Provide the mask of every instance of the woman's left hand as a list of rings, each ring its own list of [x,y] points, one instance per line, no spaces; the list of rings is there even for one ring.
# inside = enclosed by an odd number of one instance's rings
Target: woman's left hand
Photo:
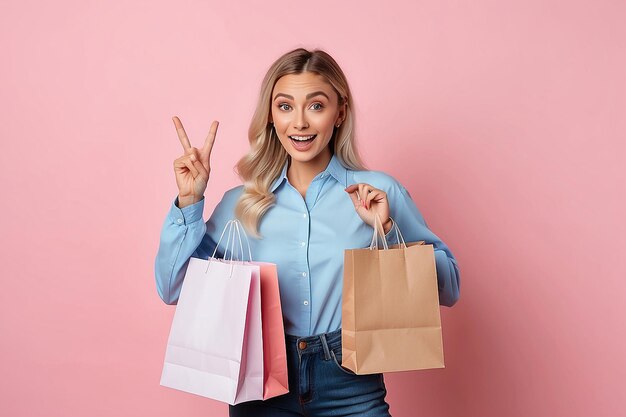
[[[363,221],[374,228],[376,215],[378,215],[384,227],[384,234],[390,230],[392,223],[391,224],[389,205],[386,193],[366,183],[358,183],[348,186],[345,190],[349,195],[353,202],[357,213]]]

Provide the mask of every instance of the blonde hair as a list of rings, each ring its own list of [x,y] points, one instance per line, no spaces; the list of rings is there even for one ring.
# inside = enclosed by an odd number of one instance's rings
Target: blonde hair
[[[261,217],[275,204],[275,195],[268,190],[282,172],[282,168],[289,158],[269,120],[271,109],[271,95],[276,82],[285,75],[311,72],[323,76],[334,89],[339,98],[339,107],[347,102],[345,119],[339,128],[335,127],[332,139],[329,143],[331,151],[345,167],[356,170],[366,169],[357,150],[354,136],[355,126],[352,97],[345,75],[334,59],[325,51],[317,49],[310,51],[303,48],[298,48],[284,54],[273,63],[263,79],[256,109],[250,124],[248,132],[250,151],[238,161],[235,170],[243,182],[244,188],[235,208],[235,214],[244,226],[247,232],[260,239],[258,228]]]

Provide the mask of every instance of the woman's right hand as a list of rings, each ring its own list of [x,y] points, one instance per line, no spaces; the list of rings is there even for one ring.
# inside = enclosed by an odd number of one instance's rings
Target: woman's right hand
[[[179,194],[178,199],[180,208],[190,205],[202,199],[207,186],[210,173],[210,155],[214,142],[219,122],[213,121],[208,135],[202,148],[200,149],[192,147],[184,129],[178,117],[174,116],[173,119],[178,136],[185,153],[174,161],[174,168]]]

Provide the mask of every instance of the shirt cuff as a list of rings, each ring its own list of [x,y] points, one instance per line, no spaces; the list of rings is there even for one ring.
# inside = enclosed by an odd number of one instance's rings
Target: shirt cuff
[[[173,202],[168,215],[172,223],[179,225],[187,225],[197,221],[202,220],[205,199],[204,196],[197,202],[187,206],[181,209],[178,206],[179,203],[177,195]]]

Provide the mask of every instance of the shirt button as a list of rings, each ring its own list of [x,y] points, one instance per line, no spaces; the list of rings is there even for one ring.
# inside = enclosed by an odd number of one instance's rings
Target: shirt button
[[[310,303],[306,300],[304,300],[303,304],[306,306]]]
[[[305,213],[303,213],[303,218],[306,218],[307,216],[307,214]]]
[[[183,219],[179,218],[178,220],[177,218],[177,223],[181,224],[183,221]]]
[[[302,272],[302,276],[305,277],[307,276],[307,273],[306,272]]]
[[[300,246],[303,247],[306,245],[306,242],[302,241],[301,243],[300,241]]]

